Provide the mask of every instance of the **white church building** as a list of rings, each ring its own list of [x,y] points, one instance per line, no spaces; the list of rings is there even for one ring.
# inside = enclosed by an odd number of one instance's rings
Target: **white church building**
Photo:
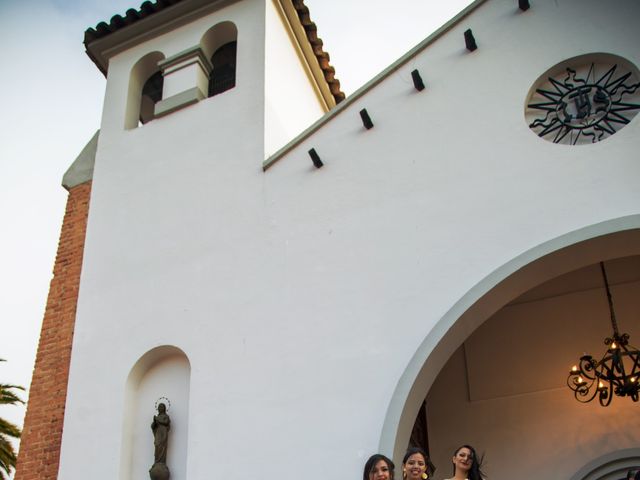
[[[150,425],[158,403],[166,403],[171,421],[167,458],[172,480],[239,479],[359,479],[367,457],[381,451],[399,464],[409,442],[428,448],[438,480],[450,477],[453,449],[466,442],[485,454],[484,469],[490,480],[613,480],[640,466],[640,402],[607,390],[611,405],[578,402],[566,382],[570,369],[586,351],[599,360],[613,331],[600,264],[605,266],[619,330],[640,346],[640,118],[640,2],[633,0],[478,0],[345,100],[303,0],[157,0],[86,31],[86,53],[107,78],[101,128],[63,178],[70,195],[38,355],[16,479],[131,480],[147,479],[155,455]]]

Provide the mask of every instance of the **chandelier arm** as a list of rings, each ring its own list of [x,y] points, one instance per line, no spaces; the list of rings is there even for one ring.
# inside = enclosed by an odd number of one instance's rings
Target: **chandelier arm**
[[[609,387],[598,388],[596,391],[599,393],[599,398],[598,398],[600,405],[604,407],[609,406],[612,400],[613,394],[613,385],[610,383]]]
[[[596,389],[594,389],[593,394],[588,398],[581,398],[587,396],[589,392],[589,390],[583,391],[585,392],[579,391],[580,390],[575,391],[574,395],[577,401],[581,403],[588,403],[592,401],[595,397],[597,393],[598,393]]]
[[[619,337],[619,333],[616,319],[613,305],[612,298],[606,273],[603,261],[600,262],[601,271],[603,276],[608,302],[614,335],[616,339]]]
[[[621,374],[622,378],[626,378],[627,377],[627,373],[625,367],[624,358],[628,356],[628,352],[621,352],[619,349],[615,354],[616,366],[619,373]]]
[[[609,381],[613,377],[611,368],[606,365],[602,364],[600,366],[601,368],[595,372],[595,376],[597,380],[604,381]]]
[[[592,387],[594,382],[593,381],[586,385],[587,384],[580,385],[576,385],[576,387],[571,389],[574,391],[574,396],[579,402],[584,403],[588,403],[592,401],[598,393],[598,388],[593,389],[593,393],[590,395],[592,391]]]
[[[591,381],[595,380],[598,376],[597,368],[598,364],[591,356],[587,355],[581,357],[579,363],[579,374],[585,378]]]
[[[616,375],[616,371],[621,372],[624,378],[624,366],[622,362],[619,358],[619,354],[615,352],[610,355],[605,354],[605,355],[599,363],[598,366],[600,370],[596,370],[596,376],[601,379],[604,379],[608,381],[612,381],[618,378],[618,375]],[[611,365],[607,364],[607,360],[611,362]],[[622,371],[620,366],[620,365],[622,365]]]
[[[640,372],[640,352],[632,346],[628,349],[626,345],[623,347],[625,351],[624,356],[628,357],[631,361],[631,367],[629,375],[631,377],[637,377]]]

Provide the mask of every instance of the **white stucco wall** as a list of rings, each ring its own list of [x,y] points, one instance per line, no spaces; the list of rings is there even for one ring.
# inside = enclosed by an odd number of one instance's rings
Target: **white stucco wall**
[[[97,480],[117,478],[119,463],[102,463],[103,452],[120,452],[121,436],[110,420],[123,418],[122,402],[127,374],[140,356],[157,345],[176,345],[191,361],[187,479],[208,478],[213,467],[218,478],[234,478],[259,469],[261,477],[326,477],[329,458],[332,477],[356,479],[367,456],[379,449],[388,408],[401,394],[396,389],[414,354],[431,331],[447,332],[440,320],[465,294],[495,270],[526,251],[569,232],[612,219],[640,213],[638,146],[640,125],[637,119],[611,138],[596,145],[571,148],[542,141],[528,129],[523,117],[524,100],[535,78],[558,61],[584,53],[606,51],[640,64],[636,23],[640,4],[621,0],[614,9],[596,0],[536,2],[528,12],[519,14],[513,1],[488,1],[435,42],[341,110],[329,122],[296,145],[265,174],[260,169],[264,154],[264,4],[257,0],[243,0],[120,54],[111,60],[95,172],[73,350],[60,471],[65,480],[83,479],[89,470]],[[196,44],[206,29],[222,20],[232,20],[238,28],[237,87],[128,132],[123,129],[126,82],[134,61],[152,50],[168,56]],[[480,48],[474,53],[465,52],[462,31],[472,27]],[[428,87],[420,94],[413,89],[409,71],[419,68]],[[314,146],[326,164],[320,171],[313,168],[306,152]],[[366,106],[376,127],[365,132],[357,113]]]
[[[90,216],[85,253],[84,286],[79,300],[59,478],[84,478],[89,471],[101,478],[119,478],[126,378],[141,355],[160,345],[176,345],[186,353],[192,364],[189,427],[195,446],[188,452],[200,461],[187,465],[187,478],[192,478],[191,468],[207,469],[210,461],[218,461],[210,441],[203,441],[201,436],[217,438],[225,429],[202,420],[201,413],[215,407],[203,393],[214,394],[231,384],[231,376],[217,379],[210,374],[232,357],[226,349],[235,346],[221,333],[230,319],[217,307],[215,297],[225,298],[228,293],[212,285],[234,274],[226,265],[229,250],[215,245],[217,241],[232,243],[238,231],[221,234],[224,224],[246,215],[243,238],[251,238],[247,225],[257,218],[253,204],[259,200],[237,190],[237,203],[229,196],[230,190],[219,186],[244,185],[254,191],[259,190],[263,175],[259,167],[263,158],[264,78],[259,73],[264,63],[264,8],[260,1],[240,1],[195,21],[187,28],[183,27],[132,48],[111,59],[92,192]],[[167,57],[199,43],[203,34],[212,26],[229,19],[238,27],[237,87],[133,130],[124,130],[124,114],[129,73],[136,61],[150,51],[161,51]],[[234,417],[216,408],[224,425]],[[185,252],[186,258],[173,258],[170,252]],[[208,353],[223,345],[213,359]],[[153,458],[137,460],[150,466]],[[227,444],[226,434],[215,440]],[[211,391],[209,380],[220,386]],[[111,461],[102,461],[106,451]]]
[[[265,23],[266,27],[265,46],[265,158],[271,155],[324,114],[318,92],[311,82],[311,74],[304,65],[301,51],[296,49],[293,35],[283,22],[283,13],[279,12],[273,0],[267,0],[265,4]]]

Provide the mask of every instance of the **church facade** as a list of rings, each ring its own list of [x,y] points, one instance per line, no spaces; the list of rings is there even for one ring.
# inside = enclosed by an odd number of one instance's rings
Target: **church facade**
[[[619,479],[629,468],[640,468],[640,403],[614,394],[610,406],[577,402],[566,384],[569,370],[586,350],[599,359],[612,330],[599,262],[606,266],[620,329],[639,345],[640,251],[640,51],[639,2],[478,0],[346,100],[302,0],[184,0],[144,5],[86,32],[87,54],[108,78],[100,130],[64,177],[69,199],[37,358],[16,479],[147,479],[154,460],[154,438],[150,426],[161,402],[171,420],[166,463],[174,480],[259,476],[269,478],[358,478],[367,456],[380,451],[399,463],[410,442],[427,448],[437,468],[435,478],[449,478],[452,450],[467,442],[486,454],[485,469],[491,479]]]

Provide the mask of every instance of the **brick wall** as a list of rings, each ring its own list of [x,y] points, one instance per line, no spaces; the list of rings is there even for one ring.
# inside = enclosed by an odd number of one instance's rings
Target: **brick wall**
[[[91,181],[70,188],[45,312],[31,386],[16,469],[15,480],[52,480],[57,478],[65,407],[68,377],[79,285],[91,188]]]

